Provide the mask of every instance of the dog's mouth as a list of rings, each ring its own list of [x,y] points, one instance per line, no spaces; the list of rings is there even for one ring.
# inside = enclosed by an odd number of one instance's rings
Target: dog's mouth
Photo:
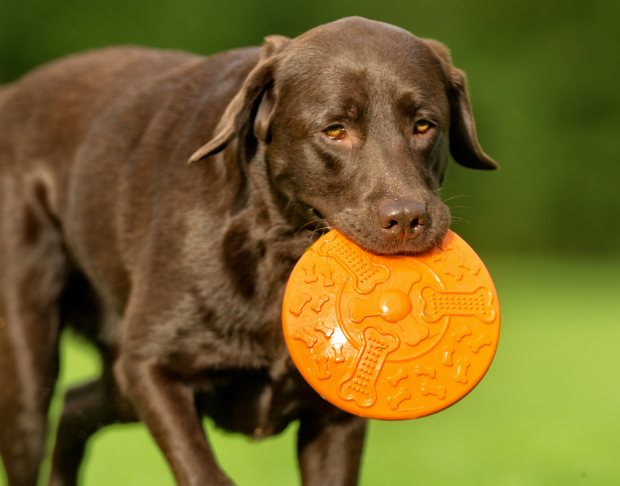
[[[305,214],[307,221],[302,228],[310,230],[318,237],[322,236],[325,233],[335,228],[333,224],[316,208],[308,204],[304,203],[305,209]]]
[[[329,227],[329,224],[326,218],[315,208],[310,206],[309,209],[311,214],[314,218],[317,221],[323,224],[327,227]]]
[[[304,203],[305,218],[306,222],[302,228],[312,233],[312,240],[315,241],[329,231],[336,229],[354,243],[366,251],[377,255],[388,256],[399,256],[420,254],[438,245],[443,239],[449,228],[450,217],[447,208],[439,208],[426,216],[422,220],[416,219],[406,228],[402,228],[398,231],[394,231],[394,224],[389,222],[382,225],[371,219],[361,216],[359,211],[347,210],[335,215],[327,216],[320,210],[310,204]]]
[[[421,254],[439,245],[445,235],[445,232],[438,233],[433,235],[429,234],[419,238],[413,239],[402,238],[398,239],[376,238],[370,239],[360,238],[355,235],[339,229],[341,233],[360,247],[365,250],[376,255],[387,256],[412,256]]]

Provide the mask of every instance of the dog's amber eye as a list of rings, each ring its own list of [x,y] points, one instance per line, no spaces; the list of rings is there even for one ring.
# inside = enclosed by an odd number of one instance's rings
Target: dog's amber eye
[[[426,120],[420,120],[415,123],[414,133],[424,134],[425,133],[431,128],[431,123]]]
[[[344,137],[346,129],[341,125],[334,125],[329,127],[323,132],[331,139],[336,140],[342,140]]]

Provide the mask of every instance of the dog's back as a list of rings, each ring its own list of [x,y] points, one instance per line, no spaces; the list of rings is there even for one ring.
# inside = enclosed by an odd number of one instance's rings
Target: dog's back
[[[233,51],[207,58],[179,52],[122,47],[72,56],[42,67],[0,90],[0,368],[3,372],[0,387],[0,446],[10,484],[35,484],[46,428],[46,411],[57,374],[59,329],[68,322],[114,352],[120,329],[101,329],[100,324],[122,314],[130,286],[127,254],[111,251],[124,237],[117,224],[124,216],[131,219],[120,226],[133,234],[149,226],[148,214],[136,211],[140,198],[151,193],[143,187],[150,174],[164,184],[174,181],[168,172],[186,168],[187,157],[209,137],[226,105],[258,58],[258,48]],[[152,136],[166,122],[195,127],[171,132],[165,142]],[[94,288],[102,272],[108,272],[115,289]],[[210,110],[195,120],[184,118],[188,112],[197,117],[196,108],[202,101]],[[179,155],[175,164],[169,163],[176,147]],[[135,165],[147,166],[144,172],[135,169]],[[166,192],[183,190],[181,185]]]
[[[150,123],[149,114],[154,112],[177,92],[188,88],[182,84],[193,81],[191,71],[204,73],[199,82],[206,93],[211,85],[221,83],[221,76],[230,72],[228,68],[254,57],[254,64],[258,58],[258,48],[233,51],[209,58],[176,51],[160,51],[130,47],[121,47],[100,50],[72,56],[45,65],[33,71],[17,82],[0,90],[0,163],[5,171],[18,170],[22,172],[38,167],[68,176],[68,166],[75,161],[80,146],[84,144],[95,123],[101,123],[107,110],[125,111],[126,120],[111,117],[109,122],[126,125],[107,128],[146,130],[146,124]],[[129,111],[131,103],[143,112]],[[67,192],[61,186],[57,191],[60,195]],[[107,132],[101,131],[100,136],[108,137]],[[223,95],[222,104],[224,108],[227,101]],[[239,85],[230,87],[232,94]],[[141,105],[134,105],[141,96]]]

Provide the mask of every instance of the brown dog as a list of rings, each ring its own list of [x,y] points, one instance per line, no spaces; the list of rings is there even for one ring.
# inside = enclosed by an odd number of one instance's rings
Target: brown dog
[[[333,407],[309,388],[291,363],[281,330],[280,309],[286,280],[297,259],[325,228],[336,228],[364,248],[378,254],[413,253],[426,250],[442,239],[449,225],[449,213],[436,194],[451,153],[460,165],[489,170],[497,166],[478,146],[463,73],[452,66],[447,50],[438,42],[420,39],[397,27],[356,17],[318,27],[295,39],[268,37],[263,47],[236,50],[205,58],[183,53],[117,48],[71,57],[43,67],[0,91],[0,448],[10,486],[34,485],[43,453],[48,408],[58,371],[58,339],[63,326],[71,326],[94,342],[103,355],[104,369],[101,379],[68,391],[53,458],[52,485],[74,484],[87,437],[111,422],[143,420],[162,450],[180,485],[231,485],[216,463],[201,425],[204,413],[225,429],[260,437],[281,432],[291,421],[299,420],[298,453],[303,485],[356,485],[366,422]]]

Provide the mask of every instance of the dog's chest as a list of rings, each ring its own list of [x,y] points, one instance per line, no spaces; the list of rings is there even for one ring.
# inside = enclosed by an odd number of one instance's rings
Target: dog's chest
[[[148,339],[156,346],[164,346],[154,353],[164,360],[167,368],[193,386],[197,394],[197,402],[202,413],[212,418],[218,427],[259,438],[280,432],[292,421],[299,418],[300,411],[316,400],[322,401],[302,378],[290,359],[284,338],[281,320],[282,299],[289,275],[298,259],[311,242],[306,234],[272,239],[254,227],[256,216],[240,218],[217,224],[203,212],[190,213],[183,255],[187,270],[182,279],[183,285],[174,299],[171,310],[162,317],[161,325],[153,325]],[[219,233],[213,230],[224,227]]]
[[[225,371],[218,373],[216,378],[206,387],[197,393],[197,403],[201,413],[210,417],[217,426],[231,432],[237,432],[258,439],[280,433],[293,421],[298,419],[303,410],[314,405],[318,401],[322,401],[303,379],[291,363],[280,362],[270,369],[239,371]]]
[[[184,251],[187,271],[180,280],[184,284],[173,299],[170,310],[163,315],[161,326],[153,325],[153,330],[160,329],[169,335],[160,337],[150,334],[151,340],[165,344],[166,350],[158,355],[168,355],[171,364],[177,364],[181,373],[200,373],[211,369],[247,370],[268,369],[287,352],[281,324],[282,301],[288,278],[296,262],[309,244],[308,237],[288,237],[270,241],[252,234],[250,220],[237,220],[229,223],[226,230],[211,241],[206,240],[205,235],[213,234],[206,231],[209,219],[205,217],[189,233]]]

